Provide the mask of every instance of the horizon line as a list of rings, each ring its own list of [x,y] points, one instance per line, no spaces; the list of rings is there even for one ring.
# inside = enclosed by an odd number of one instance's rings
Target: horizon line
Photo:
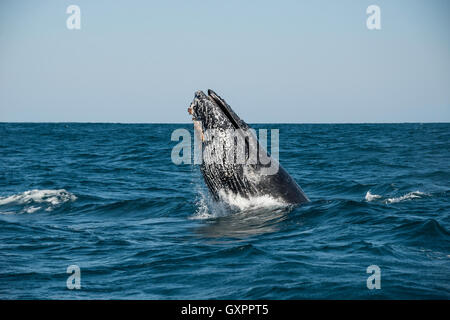
[[[104,121],[0,121],[0,124],[178,124],[183,125],[188,124],[192,124],[192,121],[188,122],[126,122]],[[449,124],[450,121],[426,121],[422,122],[416,121],[405,121],[401,122],[249,122],[249,124]]]

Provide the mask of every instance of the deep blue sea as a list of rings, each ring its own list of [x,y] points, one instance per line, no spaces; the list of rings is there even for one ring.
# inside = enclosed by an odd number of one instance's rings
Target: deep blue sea
[[[170,140],[172,131],[178,128],[192,129],[192,124],[85,124],[69,123],[41,124],[0,123],[0,299],[359,299],[450,298],[450,124],[314,124],[256,125],[255,128],[278,128],[280,138],[280,162],[312,200],[309,204],[294,208],[284,208],[260,201],[234,204],[241,210],[228,210],[210,201],[198,167],[193,165],[174,165],[171,160],[171,150],[178,143]],[[68,265],[77,265],[80,269],[81,288],[70,290],[66,286]],[[380,268],[380,289],[367,289],[367,268],[373,264]]]

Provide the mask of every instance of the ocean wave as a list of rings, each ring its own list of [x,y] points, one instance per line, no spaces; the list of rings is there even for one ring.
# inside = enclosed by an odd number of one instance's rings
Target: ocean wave
[[[389,204],[390,203],[396,203],[407,200],[411,200],[417,198],[422,198],[423,196],[427,196],[428,194],[418,191],[413,191],[415,192],[410,192],[402,196],[398,197],[389,198],[385,200],[385,203]]]
[[[429,196],[429,194],[419,191],[413,191],[401,196],[396,197],[392,197],[384,199],[383,202],[386,204],[396,203],[404,201],[409,200],[420,198],[422,198],[426,196]],[[365,199],[368,203],[374,201],[378,199],[382,199],[384,197],[381,195],[375,194],[371,194],[370,190],[366,192]]]
[[[413,220],[395,227],[395,236],[409,241],[418,248],[423,247],[425,243],[428,248],[440,248],[444,250],[448,248],[448,241],[450,233],[444,224],[433,218],[429,218],[424,220]]]
[[[19,213],[32,213],[40,210],[51,211],[53,210],[62,204],[68,202],[76,201],[77,197],[64,189],[50,190],[45,190],[33,189],[25,192],[4,197],[0,197],[0,213],[8,214]],[[7,212],[3,210],[7,208]]]

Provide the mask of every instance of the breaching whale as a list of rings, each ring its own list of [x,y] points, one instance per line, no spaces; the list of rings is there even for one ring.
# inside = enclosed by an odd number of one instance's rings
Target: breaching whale
[[[219,200],[222,193],[242,196],[246,198],[257,196],[270,196],[276,199],[280,199],[289,204],[300,204],[308,202],[308,198],[296,182],[277,161],[268,155],[251,128],[242,120],[238,116],[225,101],[213,91],[209,89],[207,95],[201,91],[196,92],[188,111],[192,116],[195,131],[201,138],[203,162],[199,165],[206,184],[215,199]],[[238,153],[242,153],[243,161],[236,161]],[[238,141],[243,142],[241,150],[236,146]]]

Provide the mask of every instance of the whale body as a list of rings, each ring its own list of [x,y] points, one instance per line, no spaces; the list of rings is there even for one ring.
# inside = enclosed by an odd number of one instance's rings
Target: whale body
[[[241,119],[237,115],[225,101],[212,90],[208,90],[208,95],[198,90],[188,110],[194,122],[194,129],[201,138],[202,154],[203,160],[200,166],[201,173],[208,188],[215,199],[219,201],[222,194],[230,194],[248,198],[258,196],[270,196],[290,204],[301,204],[309,201],[307,196],[296,182],[279,163],[265,151],[265,147],[259,142],[253,130]],[[241,142],[241,148],[237,147],[237,140]],[[239,154],[241,161],[236,161]]]

